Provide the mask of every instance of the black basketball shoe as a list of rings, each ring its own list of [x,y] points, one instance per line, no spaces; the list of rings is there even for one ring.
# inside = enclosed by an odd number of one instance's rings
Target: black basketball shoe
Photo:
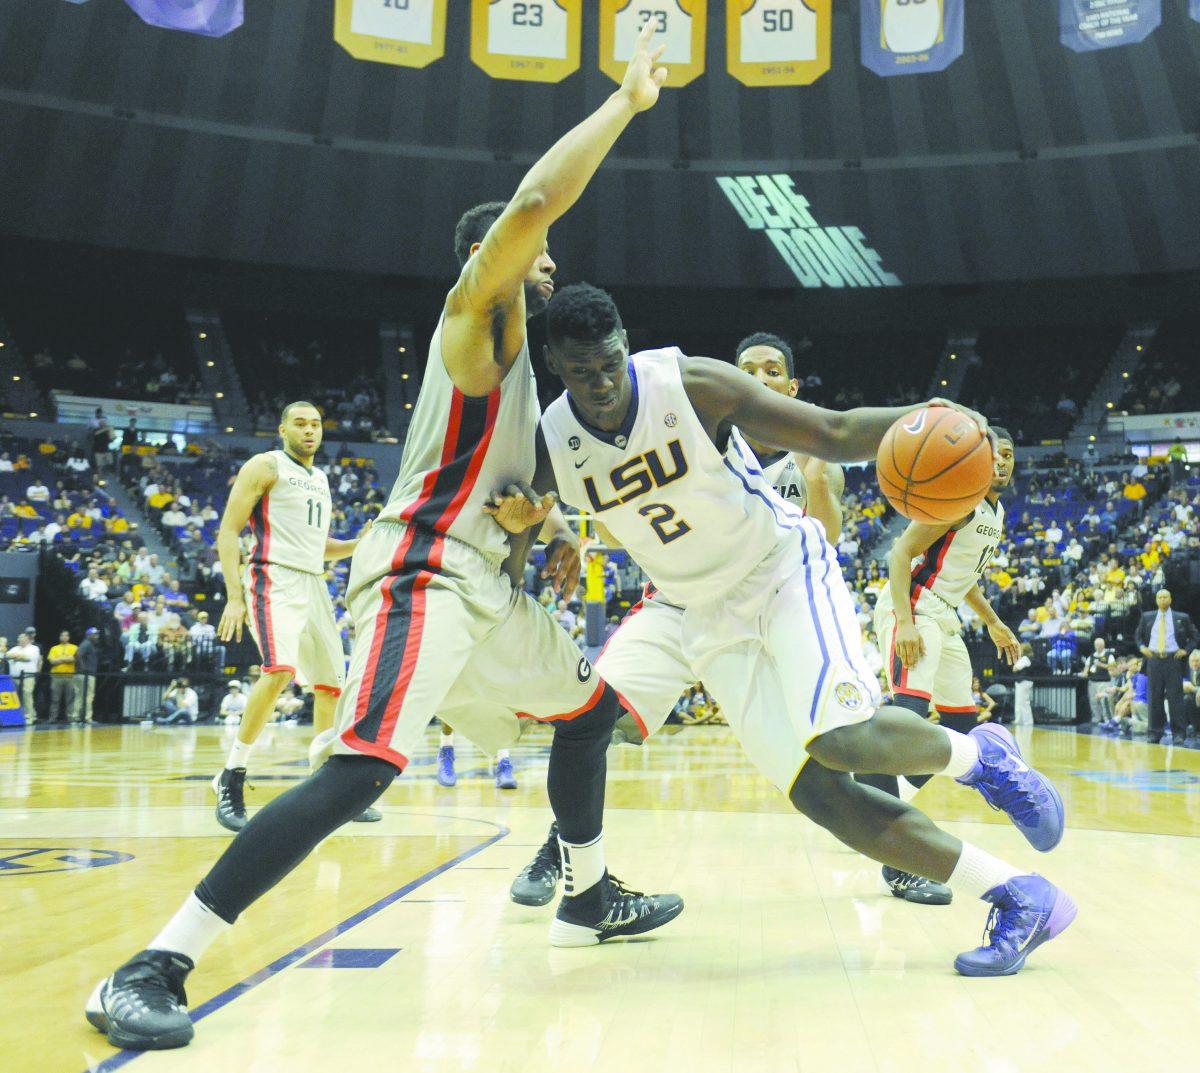
[[[551,823],[546,842],[538,849],[533,859],[515,878],[510,889],[511,900],[520,905],[540,907],[549,903],[555,895],[558,883],[562,876],[561,852],[558,841],[557,823]]]
[[[184,985],[188,974],[194,967],[193,961],[181,954],[156,950],[143,950],[98,984],[89,999],[85,1011],[88,1022],[107,1037],[110,1044],[121,1049],[146,1050],[168,1049],[186,1046],[194,1036],[194,1028],[187,1011],[187,1001]]]
[[[244,785],[247,769],[243,768],[225,768],[212,782],[212,787],[217,796],[216,818],[223,827],[235,832],[240,831],[248,821],[244,800]]]
[[[952,892],[948,886],[911,873],[892,868],[884,865],[882,869],[883,878],[893,896],[916,904],[939,905],[951,904]]]
[[[627,888],[606,871],[599,883],[576,897],[563,896],[550,929],[550,945],[557,947],[576,947],[592,945],[614,938],[643,934],[667,924],[682,912],[685,903],[675,894],[648,895]]]

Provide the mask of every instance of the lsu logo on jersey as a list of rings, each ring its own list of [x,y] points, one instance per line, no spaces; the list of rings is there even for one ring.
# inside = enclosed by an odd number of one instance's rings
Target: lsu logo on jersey
[[[689,470],[680,439],[674,439],[666,447],[670,457],[670,472],[656,448],[623,463],[612,470],[609,475],[613,498],[606,499],[591,476],[583,477],[583,486],[593,511],[599,513],[633,500],[655,489],[662,488],[682,478]]]
[[[864,701],[864,696],[860,687],[853,682],[843,681],[836,686],[834,693],[836,701],[844,708],[850,711],[856,711],[862,708]]]

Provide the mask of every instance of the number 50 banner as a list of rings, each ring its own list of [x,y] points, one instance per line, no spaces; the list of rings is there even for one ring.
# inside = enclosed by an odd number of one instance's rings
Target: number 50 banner
[[[471,60],[491,77],[512,80],[544,82],[560,82],[579,68],[583,0],[472,0],[471,31]]]
[[[667,87],[685,86],[705,71],[706,0],[600,0],[599,66],[604,73],[618,83],[622,81],[638,35],[647,22],[653,22],[657,28],[650,47],[666,46],[661,62],[668,66]]]
[[[829,70],[831,61],[831,0],[726,0],[727,68],[731,76],[747,86],[810,85]]]
[[[863,66],[882,76],[936,72],[944,70],[963,53],[963,0],[861,0],[861,53]]]

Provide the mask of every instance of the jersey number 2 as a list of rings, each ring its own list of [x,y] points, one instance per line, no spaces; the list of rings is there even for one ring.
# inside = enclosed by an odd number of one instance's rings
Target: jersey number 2
[[[675,510],[670,506],[663,503],[651,503],[639,508],[638,513],[647,518],[662,543],[666,544],[682,536],[691,531],[690,525],[682,519],[676,519]]]
[[[307,524],[318,528],[322,528],[322,516],[323,504],[311,498],[307,500]]]

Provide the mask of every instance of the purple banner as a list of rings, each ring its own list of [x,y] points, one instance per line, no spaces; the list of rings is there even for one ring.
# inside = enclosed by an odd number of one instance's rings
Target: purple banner
[[[963,53],[963,0],[861,0],[861,58],[864,65],[880,76],[936,72],[944,70]]]
[[[125,0],[126,4],[146,23],[153,26],[184,31],[212,37],[221,37],[240,27],[244,21],[243,0]]]
[[[1189,0],[1189,12],[1193,20],[1200,22],[1200,0]]]
[[[1062,44],[1077,52],[1091,51],[1136,43],[1145,39],[1159,26],[1161,19],[1161,0],[1060,0],[1060,39]]]

